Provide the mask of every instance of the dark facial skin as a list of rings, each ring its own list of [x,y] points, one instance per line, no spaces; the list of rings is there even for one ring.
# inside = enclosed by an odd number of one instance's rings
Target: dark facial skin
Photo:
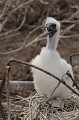
[[[48,34],[50,38],[54,36],[53,35],[57,32],[56,25],[57,24],[51,24],[53,23],[49,24],[44,28],[47,28],[48,32]]]

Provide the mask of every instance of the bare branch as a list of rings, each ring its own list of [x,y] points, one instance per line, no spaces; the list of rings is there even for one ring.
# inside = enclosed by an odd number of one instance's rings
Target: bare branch
[[[71,74],[70,75],[69,70],[66,74],[70,77],[73,82],[73,83],[76,87],[79,91],[79,87],[76,82],[73,78]]]
[[[4,26],[12,14],[16,11],[24,6],[26,6],[35,0],[30,0],[28,1],[24,3],[23,3],[11,11],[5,19],[2,24],[1,29],[0,27],[0,32],[1,32]]]
[[[15,33],[11,35],[5,36],[8,38],[15,37],[13,36],[18,36],[22,33],[18,32],[16,33]]]
[[[59,86],[60,84],[60,80],[57,85],[54,89],[47,101],[49,101],[49,100],[52,96],[56,90]]]
[[[71,20],[79,13],[79,9],[73,14],[72,14],[68,20],[70,21]]]
[[[77,35],[72,35],[64,36],[60,36],[60,38],[65,38],[63,39],[72,38],[79,37],[79,34],[75,34]]]
[[[3,119],[4,120],[6,120],[6,116],[4,112],[4,110],[0,99],[0,109]]]
[[[7,0],[4,7],[0,16],[0,19],[3,17],[8,10],[10,5],[11,5],[11,1],[9,0]]]
[[[21,28],[24,24],[26,19],[26,15],[25,13],[22,21],[19,27],[17,28],[4,33],[0,34],[0,37],[4,35],[6,36],[12,32],[15,32],[21,29]]]
[[[40,26],[36,28],[28,34],[23,43],[21,47],[11,51],[7,52],[0,52],[0,55],[7,55],[12,54],[18,52],[22,50],[26,47],[27,48],[28,47],[37,41],[39,41],[40,38],[46,34],[44,33],[40,34],[39,36],[32,41],[26,45],[26,41],[29,37],[29,36],[33,34],[33,32],[34,32],[38,29],[40,28]]]
[[[79,75],[75,74],[74,73],[74,78],[75,82],[79,85]]]
[[[75,91],[74,92],[74,88],[73,90],[69,85],[65,83],[65,81],[60,79],[56,76],[50,73],[43,69],[33,65],[27,62],[22,61],[12,58],[14,59],[10,59],[8,63],[6,64],[10,66],[10,63],[13,62],[18,62],[18,63],[27,65],[31,67],[35,67],[34,68],[39,70],[47,74],[52,77],[53,77],[59,81],[61,83],[71,90],[72,92],[79,96],[79,93]]]
[[[75,27],[76,24],[73,24],[69,26],[61,32],[61,35],[63,35],[68,32],[68,31],[74,27]]]
[[[6,83],[6,88],[7,100],[7,110],[8,116],[8,120],[11,120],[11,108],[10,103],[11,105],[10,100],[10,94],[9,81],[9,74],[10,66],[6,66],[6,77],[5,75]]]
[[[74,67],[72,63],[72,58],[75,56],[79,55],[79,53],[75,53],[75,54],[70,55],[69,60],[70,64]]]
[[[79,20],[75,20],[71,21],[67,20],[63,20],[59,22],[63,23],[67,23],[74,24],[74,23],[78,24],[79,22]]]
[[[41,4],[48,5],[49,3],[43,0],[40,0]]]

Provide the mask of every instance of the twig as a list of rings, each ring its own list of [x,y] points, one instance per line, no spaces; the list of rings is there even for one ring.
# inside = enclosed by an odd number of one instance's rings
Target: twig
[[[50,3],[48,2],[41,0],[40,0],[41,4],[48,5]]]
[[[75,23],[71,25],[62,31],[61,30],[61,35],[63,35],[68,31],[74,27],[77,23],[78,22],[73,22]],[[71,21],[74,17],[75,16],[79,13],[79,8],[78,10],[75,14],[71,15],[69,19],[66,21],[70,22],[70,19]]]
[[[68,20],[70,21],[71,20],[79,13],[79,9],[73,14],[72,14]]]
[[[1,94],[5,84],[5,74],[4,76],[0,86],[0,109],[3,119],[4,120],[6,120],[6,116],[4,111],[3,106],[1,102]]]
[[[6,35],[7,39],[8,38],[12,37],[16,35],[19,35],[21,33],[17,33],[7,36],[9,34],[12,32],[15,32],[21,29],[25,22],[26,18],[26,14],[25,13],[22,21],[18,28],[17,28],[13,30],[11,30],[5,33],[1,34],[0,33],[1,37],[2,35]]]
[[[69,30],[73,28],[77,23],[76,21],[75,23],[71,25],[61,32],[61,35],[63,35]],[[70,18],[66,21],[69,21],[73,19],[79,12],[79,8],[76,13],[70,16]]]
[[[26,18],[26,14],[25,13],[22,21],[19,27],[13,30],[12,32],[15,32],[21,29],[25,22]],[[27,11],[26,10],[26,12],[27,12]]]
[[[65,38],[63,39],[72,38],[79,37],[79,34],[75,34],[77,35],[72,35],[64,36],[60,36],[60,38]]]
[[[6,36],[12,32],[15,32],[21,29],[21,28],[25,22],[26,18],[26,14],[25,13],[22,21],[20,25],[19,24],[19,28],[18,26],[17,28],[4,33],[0,34],[0,37],[4,35]]]
[[[74,70],[79,67],[79,63],[77,64],[74,66],[73,65],[73,70]]]
[[[41,37],[45,36],[45,33],[40,34],[37,38],[36,38],[32,41],[26,45],[25,46],[26,48],[33,44],[34,43],[38,41],[41,41],[42,40]]]
[[[75,20],[71,21],[67,20],[63,20],[59,22],[64,23],[70,23],[68,24],[77,23],[78,25],[79,21],[79,20]]]
[[[63,38],[63,39],[74,38],[74,37],[79,37],[79,34],[76,34],[76,35],[67,35],[67,36],[63,36],[61,35],[60,38]],[[3,34],[3,35],[9,34],[10,32],[16,32],[17,30],[19,30],[20,27],[18,27],[19,28],[9,31]],[[21,33],[14,33],[15,34],[9,35],[7,36],[7,38],[10,38],[16,35],[20,35]],[[41,38],[39,38],[39,41],[44,40],[48,37],[41,37]],[[36,28],[35,28],[36,29]],[[33,31],[34,32],[34,31]],[[1,35],[2,35],[2,34]]]
[[[10,100],[10,95],[9,82],[9,74],[10,66],[6,66],[6,77],[5,75],[6,81],[6,88],[7,100],[7,108],[8,116],[8,120],[11,120],[11,113]]]
[[[18,36],[22,33],[18,32],[11,35],[8,35],[7,38],[10,38],[16,36]],[[16,39],[15,38],[15,40],[16,40]]]
[[[19,26],[18,28],[16,28],[12,30],[10,30],[6,32],[0,34],[0,37],[5,36],[11,33],[11,32],[15,32],[19,30]],[[37,27],[37,25],[27,25],[27,27],[31,28],[34,29],[32,28],[36,29]],[[20,23],[20,25],[21,25],[21,24]],[[39,26],[38,25],[38,27],[39,27]]]
[[[4,7],[2,11],[2,14],[0,16],[0,21],[1,19],[7,12],[10,6],[11,2],[12,1],[7,0]],[[6,22],[5,20],[1,23],[0,24],[0,34]],[[8,6],[9,6],[9,7],[8,8]]]
[[[49,101],[49,100],[52,96],[56,90],[59,86],[60,84],[60,80],[57,85],[54,89],[47,101]]]
[[[77,24],[73,24],[71,25],[65,29],[61,32],[61,35],[63,35],[75,26]]]
[[[77,11],[68,18],[68,20],[63,20],[59,22],[64,23],[79,23],[79,20],[73,20],[72,22],[72,20],[79,12],[79,8]]]
[[[10,0],[7,0],[4,7],[0,16],[0,19],[3,17],[8,10],[8,8],[9,10],[8,5],[10,6],[11,2]]]
[[[36,0],[28,0],[27,2],[23,3],[22,3],[14,9],[12,10],[8,17],[8,18],[16,11],[24,6],[28,5],[34,1]]]
[[[55,87],[50,96],[46,99],[44,103],[41,107],[41,109],[45,107],[43,106],[47,105],[45,104],[48,103],[50,99],[60,84],[60,83],[59,81],[56,87]],[[35,117],[33,114],[34,118],[32,119],[35,120],[38,115],[39,115],[40,111],[40,110],[36,113]],[[36,107],[39,108],[40,104],[39,106]]]
[[[28,47],[37,41],[39,41],[40,37],[44,36],[46,34],[44,33],[40,34],[39,36],[32,41],[26,45],[25,46],[26,42],[26,41],[29,37],[34,31],[33,31],[29,33],[25,39],[21,47],[18,48],[14,50],[7,52],[0,52],[0,55],[7,55],[12,54],[18,52],[22,50],[26,47],[27,48]],[[38,28],[39,30],[39,27]]]
[[[79,86],[79,75],[75,74],[74,75],[74,79]]]
[[[6,120],[6,116],[4,112],[3,106],[1,102],[1,98],[0,100],[0,109],[3,119],[4,120]]]
[[[39,25],[38,27],[33,30],[33,31],[28,34],[28,35],[25,39],[21,47],[18,48],[14,50],[7,52],[0,52],[0,55],[7,55],[12,54],[18,52],[22,50],[26,47],[26,48],[37,41],[42,40],[39,38],[41,38],[43,34],[40,35],[35,39],[31,42],[26,45],[25,46],[26,42],[27,38],[28,39],[30,35],[32,35],[33,32],[35,32],[39,27],[40,29]],[[75,26],[77,24],[72,24],[74,25],[71,25],[64,30],[62,31],[61,35],[63,35],[69,30]],[[9,31],[9,32],[16,31],[21,28],[25,21],[25,16],[21,24],[17,29]],[[68,38],[77,36],[78,38],[79,35],[73,35],[71,36],[66,36],[68,37],[64,36],[61,36],[61,38],[65,38],[70,37]],[[8,32],[7,33],[8,35]]]
[[[4,26],[12,14],[16,11],[24,6],[28,5],[29,4],[35,0],[30,0],[27,2],[23,3],[11,11],[5,19],[2,24],[1,30],[2,30]]]
[[[69,71],[65,74],[69,75],[67,76],[70,77],[73,82],[73,83],[79,91],[79,87],[75,81],[72,76],[69,72]]]
[[[0,97],[5,84],[5,71],[4,74],[0,87]]]
[[[69,60],[70,64],[74,67],[72,61],[72,59],[73,57],[78,55],[79,57],[79,53],[75,53],[75,54],[70,55]]]
[[[68,88],[74,93],[79,96],[79,93],[75,91],[74,92],[74,88],[73,90],[69,85],[65,83],[65,81],[60,79],[56,76],[52,74],[51,73],[46,71],[46,70],[43,69],[33,65],[27,62],[26,62],[19,60],[13,58],[12,60],[11,58],[7,64],[9,66],[11,62],[18,62],[18,63],[27,65],[31,67],[35,67],[34,68],[39,70],[47,74],[52,77],[53,77],[59,81],[59,82],[63,84]]]

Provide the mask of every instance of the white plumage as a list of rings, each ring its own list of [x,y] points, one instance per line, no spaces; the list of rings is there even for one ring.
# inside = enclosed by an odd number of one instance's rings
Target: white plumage
[[[47,38],[47,44],[45,48],[44,46],[41,50],[40,54],[35,57],[32,61],[31,63],[34,65],[39,67],[51,73],[61,79],[63,75],[63,77],[64,81],[70,86],[72,87],[72,82],[70,78],[66,75],[64,75],[68,70],[73,77],[73,74],[71,65],[69,65],[65,60],[61,58],[59,53],[58,53],[56,49],[58,44],[60,32],[60,23],[56,20],[53,18],[49,17],[46,19],[45,28],[48,33]],[[38,94],[41,95],[46,95],[47,97],[51,97],[50,96],[54,89],[57,86],[58,82],[59,81],[54,78],[34,68],[32,68],[33,75],[35,88]],[[52,97],[56,97],[67,98],[70,96],[71,91],[65,86],[61,83],[54,93]]]

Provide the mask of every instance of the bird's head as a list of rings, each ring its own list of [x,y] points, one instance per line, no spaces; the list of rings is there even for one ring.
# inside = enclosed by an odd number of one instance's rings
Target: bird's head
[[[60,30],[60,22],[59,22],[53,18],[51,17],[47,17],[45,24],[45,30],[46,30],[48,35],[50,36],[48,37],[53,37],[55,33],[59,32]]]

